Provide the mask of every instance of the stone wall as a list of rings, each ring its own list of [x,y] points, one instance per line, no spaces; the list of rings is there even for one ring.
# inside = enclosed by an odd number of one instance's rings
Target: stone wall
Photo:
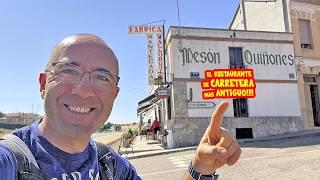
[[[210,122],[210,118],[176,118],[178,119],[174,119],[173,130],[173,134],[174,146],[175,148],[189,146],[198,145],[198,144]]]
[[[186,82],[174,82],[173,87],[173,92],[174,92],[173,96],[174,96],[172,100],[173,100],[173,118],[183,118],[188,116],[188,114],[187,109],[188,111],[187,102],[187,95]]]
[[[223,121],[223,127],[232,131],[236,136],[236,128],[252,128],[253,138],[275,135],[298,131],[303,129],[303,125],[300,117],[255,117],[239,118],[235,118],[225,117]],[[173,134],[174,146],[175,148],[180,147],[191,146],[198,145],[199,142],[210,122],[210,118],[177,118],[172,120],[173,122]]]
[[[224,118],[223,125],[226,128],[230,130],[235,134],[236,130],[234,129],[239,128],[252,128],[253,138],[268,136],[298,131],[304,129],[302,121],[300,117],[249,117],[245,118],[241,117],[242,118]]]

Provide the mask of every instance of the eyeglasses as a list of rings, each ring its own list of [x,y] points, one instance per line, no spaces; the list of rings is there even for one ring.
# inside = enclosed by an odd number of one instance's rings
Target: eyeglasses
[[[54,74],[57,78],[57,80],[63,82],[73,84],[78,84],[81,80],[83,77],[85,73],[89,73],[90,75],[90,81],[92,86],[99,89],[105,89],[111,86],[113,87],[117,87],[120,79],[121,78],[113,74],[107,70],[103,68],[96,68],[98,69],[90,72],[85,72],[80,66],[71,63],[59,62],[54,62],[56,63],[52,63],[52,70],[46,70]]]

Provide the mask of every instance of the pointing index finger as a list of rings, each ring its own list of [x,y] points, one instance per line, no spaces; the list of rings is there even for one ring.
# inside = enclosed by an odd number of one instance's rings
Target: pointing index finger
[[[226,101],[222,101],[222,103],[221,101],[214,112],[213,112],[210,124],[207,130],[208,130],[209,139],[215,136],[219,136],[217,137],[220,138],[220,128],[222,124],[223,116],[228,107],[229,103]]]

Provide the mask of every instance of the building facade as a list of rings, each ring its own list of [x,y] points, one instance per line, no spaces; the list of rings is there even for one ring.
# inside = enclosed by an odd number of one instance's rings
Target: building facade
[[[316,0],[276,0],[268,2],[251,2],[241,1],[238,9],[230,25],[230,29],[239,30],[272,31],[287,32],[291,32],[293,36],[295,59],[297,66],[297,73],[299,97],[303,123],[304,128],[312,128],[320,126],[320,45],[320,1]]]
[[[151,107],[157,106],[159,116],[162,121],[162,128],[167,130],[169,134],[166,139],[168,147],[181,147],[197,144],[208,126],[213,112],[220,101],[225,100],[229,101],[230,106],[224,116],[223,126],[231,130],[237,138],[253,138],[296,131],[303,129],[298,92],[296,65],[294,59],[294,51],[292,37],[292,33],[241,31],[200,28],[176,27],[170,27],[166,38],[167,56],[167,76],[169,93],[169,97],[161,100],[151,96],[140,102],[140,110],[144,110],[147,114],[149,110],[154,111]],[[253,69],[256,82],[256,97],[251,99],[224,99],[204,100],[201,95],[202,93],[201,82],[204,78],[204,70],[223,69],[230,68],[248,68]]]

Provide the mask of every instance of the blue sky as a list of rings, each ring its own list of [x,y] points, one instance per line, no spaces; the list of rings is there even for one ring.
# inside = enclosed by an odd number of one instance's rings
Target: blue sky
[[[38,73],[44,69],[53,46],[65,37],[73,34],[84,33],[91,33],[96,34],[108,42],[114,50],[119,60],[120,70],[120,93],[116,101],[109,122],[120,123],[137,122],[136,111],[138,101],[145,97],[148,89],[147,80],[147,70],[146,37],[142,35],[128,35],[128,25],[138,25],[165,19],[165,29],[178,24],[176,0],[164,0],[160,1],[142,0],[137,1],[123,0],[112,1],[108,0],[54,0],[49,1],[37,0],[26,1],[10,0],[0,0],[0,60],[1,64],[0,77],[0,111],[5,113],[12,112],[33,112],[43,113],[43,105],[38,86]],[[180,14],[181,26],[189,26],[215,28],[228,28],[240,0],[215,1],[211,0],[180,0]]]

